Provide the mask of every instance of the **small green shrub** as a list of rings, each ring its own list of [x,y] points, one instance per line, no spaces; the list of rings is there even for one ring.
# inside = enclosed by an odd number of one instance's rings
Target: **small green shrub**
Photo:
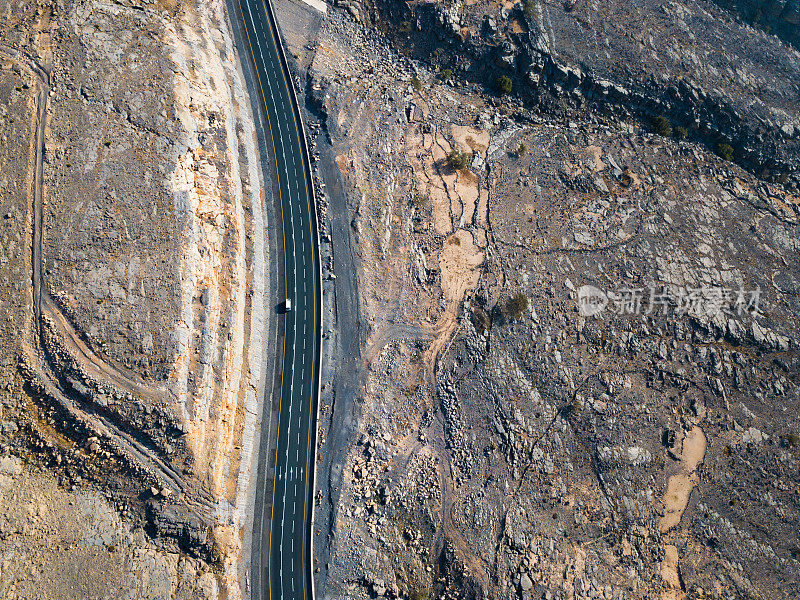
[[[475,306],[472,311],[471,318],[472,323],[478,333],[482,335],[486,331],[491,329],[491,319],[488,313],[484,309],[479,306]]]
[[[413,590],[409,595],[409,600],[427,600],[429,596],[429,591],[424,588],[420,587]]]
[[[524,12],[525,16],[529,19],[536,16],[537,10],[537,6],[535,0],[525,0],[524,5]]]
[[[497,91],[502,95],[508,94],[512,91],[513,85],[511,78],[506,75],[500,75],[495,82]]]
[[[525,155],[527,151],[527,147],[524,143],[520,143],[520,144],[516,150],[515,153],[517,157],[521,157]]]
[[[453,74],[452,70],[449,68],[444,68],[440,70],[439,74],[440,78],[444,81],[448,81],[452,78]]]
[[[402,393],[406,396],[410,398],[414,397],[419,389],[419,384],[411,384],[413,385],[403,386]]]
[[[412,28],[411,23],[410,21],[401,21],[398,27],[398,30],[402,33],[407,33],[411,32]]]
[[[585,407],[585,403],[582,397],[577,394],[573,399],[569,407],[570,414],[575,416],[580,415],[583,411]]]
[[[469,158],[466,153],[455,146],[448,155],[447,158],[447,164],[452,168],[456,170],[466,169],[469,163]]]
[[[683,140],[687,138],[688,134],[688,130],[682,126],[676,126],[674,129],[674,137],[679,140]]]
[[[517,319],[521,317],[528,308],[529,302],[527,295],[523,293],[517,293],[511,298],[507,302],[506,306],[508,314],[511,319]]]
[[[528,296],[521,292],[514,295],[503,302],[499,302],[495,307],[494,311],[500,318],[504,322],[509,322],[519,319],[525,312],[528,308],[529,304]]]
[[[419,91],[421,91],[423,86],[422,82],[416,75],[411,78],[411,84],[414,90]]]
[[[666,137],[671,136],[673,130],[670,121],[665,116],[661,115],[653,118],[651,123],[654,132],[659,135]]]
[[[733,160],[734,156],[734,148],[730,144],[726,143],[720,143],[717,147],[717,154],[724,160],[729,161]]]
[[[417,210],[421,210],[429,206],[430,202],[430,198],[420,193],[416,193],[411,197],[410,202],[411,206],[417,209]]]

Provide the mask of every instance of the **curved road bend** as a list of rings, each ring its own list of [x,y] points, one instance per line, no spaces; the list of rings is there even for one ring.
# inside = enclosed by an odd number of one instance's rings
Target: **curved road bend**
[[[283,226],[285,284],[286,296],[292,300],[293,310],[285,313],[284,353],[275,460],[259,467],[274,470],[265,479],[265,503],[256,506],[253,541],[252,597],[266,599],[311,599],[313,595],[311,563],[311,519],[312,511],[317,397],[319,385],[321,290],[316,224],[308,159],[298,108],[289,81],[288,66],[278,44],[277,26],[274,16],[264,0],[238,0],[241,22],[244,27],[245,54],[251,56],[270,130],[266,141],[273,146]],[[270,424],[264,423],[265,438]],[[271,509],[265,510],[271,497]]]

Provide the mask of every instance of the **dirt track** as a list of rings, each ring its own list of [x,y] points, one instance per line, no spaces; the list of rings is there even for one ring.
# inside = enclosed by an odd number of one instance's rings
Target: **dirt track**
[[[23,371],[30,377],[35,388],[69,415],[109,442],[114,451],[122,455],[133,465],[137,465],[174,493],[184,495],[189,503],[196,505],[207,517],[214,513],[210,494],[200,490],[161,459],[157,452],[131,437],[108,420],[84,410],[63,390],[49,362],[44,333],[45,319],[60,332],[59,341],[89,376],[120,392],[149,397],[165,393],[163,389],[134,381],[132,374],[124,374],[104,361],[85,344],[55,303],[43,289],[42,273],[43,203],[43,166],[47,105],[50,89],[50,78],[44,67],[15,49],[0,45],[0,53],[34,76],[37,83],[36,94],[33,195],[32,202],[33,225],[31,239],[32,274],[31,281],[34,312],[33,328],[23,346],[25,353]]]

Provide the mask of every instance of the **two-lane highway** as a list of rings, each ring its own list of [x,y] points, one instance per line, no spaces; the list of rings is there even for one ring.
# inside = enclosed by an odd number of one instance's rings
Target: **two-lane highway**
[[[289,78],[288,66],[281,49],[274,14],[264,0],[238,0],[247,53],[251,56],[269,129],[266,136],[275,160],[273,171],[279,196],[283,229],[285,294],[293,309],[284,313],[283,347],[275,350],[284,354],[278,411],[277,441],[274,462],[261,466],[272,469],[271,477],[265,477],[264,506],[256,506],[253,541],[253,563],[251,597],[280,599],[313,598],[311,562],[311,517],[313,509],[313,478],[320,357],[321,290],[316,219],[310,170],[300,114]],[[271,510],[263,510],[272,498]]]

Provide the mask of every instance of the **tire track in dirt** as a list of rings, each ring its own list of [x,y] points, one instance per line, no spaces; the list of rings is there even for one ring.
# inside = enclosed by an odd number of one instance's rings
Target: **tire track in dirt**
[[[90,377],[107,386],[145,397],[159,397],[166,391],[162,388],[149,386],[143,382],[135,381],[132,375],[123,374],[100,358],[84,343],[67,318],[43,289],[42,280],[43,208],[43,170],[47,105],[51,87],[50,75],[44,67],[22,52],[9,46],[0,45],[0,54],[33,76],[36,83],[35,106],[35,141],[33,151],[33,181],[31,251],[32,269],[31,281],[34,318],[30,341],[23,341],[23,352],[21,368],[35,391],[56,404],[68,415],[95,433],[133,465],[138,466],[172,493],[183,496],[186,502],[207,518],[213,515],[215,507],[210,495],[188,481],[159,457],[157,452],[142,442],[135,439],[105,418],[82,409],[61,387],[53,366],[48,359],[43,336],[43,319],[47,318],[60,333],[61,341]]]

